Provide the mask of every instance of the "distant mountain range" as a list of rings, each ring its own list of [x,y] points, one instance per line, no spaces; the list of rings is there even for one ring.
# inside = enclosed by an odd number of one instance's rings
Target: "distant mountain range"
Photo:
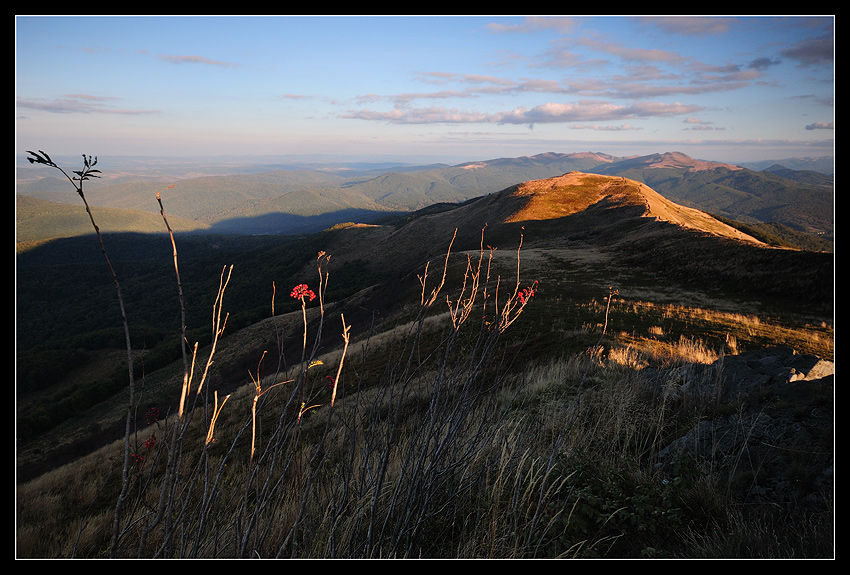
[[[810,170],[799,170],[773,163],[760,171],[741,166],[698,160],[677,152],[625,158],[590,152],[565,154],[550,152],[527,157],[490,159],[456,165],[352,167],[344,169],[274,169],[263,172],[191,177],[176,181],[170,190],[162,177],[124,177],[92,182],[86,193],[91,206],[134,211],[138,214],[105,213],[104,226],[119,231],[147,231],[140,213],[159,214],[155,193],[160,190],[167,214],[175,220],[175,229],[224,233],[255,234],[308,234],[345,222],[369,223],[443,203],[454,204],[498,192],[521,182],[558,176],[574,171],[624,177],[641,182],[673,202],[746,224],[779,226],[783,230],[831,239],[834,232],[834,177]],[[47,204],[20,200],[21,195],[62,204],[79,204],[79,198],[68,190],[68,182],[52,176],[18,184],[18,240],[34,241],[71,233],[66,213]],[[165,230],[153,220],[151,229]],[[813,160],[801,164],[816,166]]]
[[[802,158],[787,158],[780,160],[768,160],[757,162],[748,162],[739,164],[743,167],[757,171],[769,170],[771,166],[780,165],[787,169],[795,171],[808,171],[815,172],[830,176],[834,176],[835,170],[835,159],[832,157],[804,157]]]

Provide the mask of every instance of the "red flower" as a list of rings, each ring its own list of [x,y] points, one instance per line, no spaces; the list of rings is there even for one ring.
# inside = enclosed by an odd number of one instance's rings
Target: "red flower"
[[[297,299],[301,299],[303,300],[306,296],[311,301],[316,298],[316,294],[311,290],[310,290],[306,284],[300,284],[295,286],[290,294],[292,298]]]

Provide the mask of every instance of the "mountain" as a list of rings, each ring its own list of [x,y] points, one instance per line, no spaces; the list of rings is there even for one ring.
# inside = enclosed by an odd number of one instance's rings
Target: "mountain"
[[[759,244],[757,240],[699,211],[674,204],[644,184],[622,178],[573,171],[558,177],[523,182],[496,193],[469,201],[460,206],[434,214],[424,213],[398,230],[376,229],[375,235],[390,234],[374,246],[386,245],[396,254],[392,259],[401,258],[401,253],[415,251],[417,243],[423,247],[442,244],[457,229],[462,246],[474,245],[485,226],[488,233],[502,237],[524,228],[533,240],[555,243],[573,238],[604,235],[609,232],[613,238],[620,228],[630,229],[651,221],[660,222],[697,232]]]
[[[571,172],[556,177],[529,181],[459,204],[436,204],[401,217],[388,213],[382,224],[335,226],[330,231],[300,237],[197,235],[184,232],[177,235],[188,299],[206,297],[197,291],[204,278],[214,277],[223,260],[236,261],[253,272],[236,276],[230,289],[241,306],[233,311],[238,321],[254,321],[266,314],[266,298],[256,290],[299,271],[310,278],[311,254],[321,250],[334,254],[335,275],[362,289],[381,280],[414,276],[426,262],[440,255],[455,236],[454,250],[478,250],[484,230],[486,244],[502,247],[515,246],[522,236],[526,249],[542,248],[594,255],[607,276],[599,281],[608,283],[628,272],[644,274],[649,282],[667,283],[673,277],[691,284],[753,297],[774,297],[821,309],[830,303],[831,284],[823,278],[832,266],[831,255],[767,248],[763,242],[701,211],[675,204],[641,182],[616,176]],[[95,243],[86,237],[55,242],[18,255],[19,317],[35,340],[24,339],[26,346],[62,337],[76,337],[97,331],[97,315],[76,315],[73,310],[97,308],[106,313],[112,305],[109,280],[96,287],[89,285],[102,271],[102,259]],[[168,274],[170,246],[166,238],[112,233],[105,238],[119,275],[133,278],[125,288],[130,312],[158,338],[175,293],[162,284],[163,274]],[[74,306],[62,306],[52,302],[74,291],[69,283],[86,282]],[[765,281],[786,269],[811,270],[779,280]],[[193,310],[192,321],[203,322],[206,306]],[[42,313],[46,305],[57,305],[58,310],[49,316]]]
[[[777,159],[752,162],[741,163],[740,166],[756,171],[761,171],[766,170],[775,165],[780,165],[787,169],[794,171],[813,171],[822,174],[834,177],[835,165],[835,161],[834,157],[828,156],[826,157],[801,157]]]
[[[642,182],[675,203],[752,225],[769,224],[828,239],[834,234],[834,186],[831,180],[804,172],[772,169],[759,172],[734,165],[698,160],[677,152],[625,158],[590,152],[564,154],[553,152],[515,158],[499,158],[456,165],[395,166],[336,169],[279,169],[259,173],[242,171],[229,176],[182,177],[169,189],[161,176],[145,178],[125,176],[92,183],[86,194],[91,206],[138,210],[159,214],[155,193],[161,192],[169,216],[193,220],[218,232],[251,234],[266,233],[298,234],[316,232],[339,223],[351,221],[370,223],[390,215],[413,211],[438,203],[456,203],[491,194],[522,182],[558,176],[573,171],[619,176]],[[18,185],[18,194],[64,203],[78,203],[77,195],[68,193],[67,183],[52,177],[35,180],[30,176]],[[19,206],[18,216],[26,219],[28,206]]]
[[[786,299],[812,303],[817,307],[831,300],[831,255],[768,247],[765,243],[701,211],[674,203],[641,182],[617,176],[572,172],[561,176],[525,182],[432,214],[426,210],[406,219],[402,227],[376,226],[356,230],[328,243],[328,252],[339,253],[341,261],[356,261],[375,273],[391,267],[413,268],[438,255],[433,246],[445,246],[454,235],[456,250],[475,250],[481,245],[483,229],[486,243],[514,245],[522,235],[525,247],[592,252],[614,277],[625,267],[653,277],[652,282],[666,282],[671,278],[731,293]],[[768,279],[787,269],[808,269],[807,278]]]
[[[811,170],[797,170],[788,168],[779,164],[773,164],[763,170],[784,178],[807,184],[811,184],[823,186],[834,186],[834,176]]]
[[[618,175],[642,181],[672,201],[725,217],[749,223],[779,223],[798,231],[831,237],[834,232],[834,187],[828,183],[805,183],[769,172],[757,172],[731,165],[694,160],[682,154],[656,154],[617,162],[595,170],[599,173]]]
[[[522,198],[524,205],[506,221],[521,221],[554,219],[585,211],[604,203],[607,209],[618,207],[634,206],[643,210],[638,217],[649,218],[664,221],[684,228],[753,243],[761,243],[756,240],[698,210],[677,205],[643,183],[620,178],[614,178],[576,172],[571,172],[560,177],[528,182],[519,185],[510,193],[511,197]]]
[[[735,165],[695,159],[680,152],[668,152],[666,153],[657,153],[644,156],[634,157],[610,162],[610,165],[602,169],[597,166],[596,171],[613,172],[619,174],[630,170],[661,169],[683,170],[689,172],[697,172],[722,168],[730,170],[739,170],[743,168]]]

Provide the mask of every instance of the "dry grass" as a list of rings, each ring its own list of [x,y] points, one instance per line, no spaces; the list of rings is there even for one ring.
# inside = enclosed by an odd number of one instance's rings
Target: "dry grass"
[[[280,483],[274,494],[274,507],[256,516],[255,535],[249,536],[251,556],[344,557],[455,557],[604,556],[622,547],[603,530],[582,540],[574,537],[582,519],[572,494],[597,487],[584,473],[582,461],[594,461],[595,467],[616,470],[642,489],[655,484],[651,471],[640,464],[647,454],[657,451],[677,419],[662,398],[648,393],[638,374],[648,361],[674,366],[686,361],[708,362],[714,354],[699,342],[680,338],[661,350],[616,345],[616,336],[606,344],[606,355],[570,356],[535,362],[482,395],[462,386],[471,373],[463,360],[422,366],[408,377],[392,369],[384,373],[382,385],[367,385],[356,376],[363,368],[352,359],[343,377],[349,383],[332,411],[326,401],[306,414],[299,429],[287,426],[286,464],[268,478]],[[21,557],[98,557],[107,554],[112,510],[108,502],[118,483],[94,485],[90,477],[109,478],[122,451],[118,443],[19,487],[17,553]],[[205,468],[213,472],[226,463],[217,485],[221,495],[207,521],[220,535],[203,537],[196,553],[200,557],[240,556],[233,519],[253,517],[244,506],[246,493],[259,505],[265,473],[256,474],[249,463],[247,434],[252,390],[246,387],[233,394],[221,417]],[[690,528],[655,545],[678,553],[691,543],[690,556],[710,555],[739,542],[711,539],[710,531]],[[410,325],[372,339],[360,349],[391,361],[409,348]],[[688,496],[711,509],[712,516],[726,505],[709,484],[698,484]],[[286,410],[289,391],[277,388],[262,406],[266,416]],[[446,313],[434,315],[428,335],[440,340],[452,327]],[[194,455],[184,462],[183,472],[199,490],[204,482],[192,463]],[[145,508],[155,509],[157,478],[143,499]],[[202,443],[206,422],[197,418],[189,432]],[[750,536],[764,539],[750,519],[738,517]],[[158,530],[147,540],[150,551],[166,541]],[[272,451],[274,435],[267,424],[262,449]],[[180,504],[194,510],[203,500],[200,492]],[[331,371],[339,356],[322,356],[323,366]],[[800,527],[820,534],[821,525],[803,522]],[[314,375],[317,390],[325,372],[318,366]],[[659,339],[666,333],[651,325],[647,331]],[[133,556],[137,549],[124,545],[121,555]],[[581,380],[586,387],[579,404],[576,399]],[[453,447],[444,453],[434,448],[443,442]],[[255,476],[250,490],[245,478]],[[437,402],[434,393],[447,393]]]
[[[706,408],[690,404],[687,413],[673,414],[664,399],[648,392],[639,375],[648,365],[672,370],[690,363],[706,364],[766,337],[830,347],[830,329],[818,326],[801,329],[752,315],[615,298],[606,319],[606,301],[592,300],[576,306],[588,320],[580,330],[552,330],[549,337],[596,339],[608,323],[603,345],[581,354],[540,358],[510,372],[499,370],[494,348],[481,347],[477,325],[454,329],[451,313],[438,307],[418,321],[405,321],[351,345],[336,406],[331,410],[325,376],[337,374],[340,350],[314,356],[302,388],[306,411],[293,401],[294,384],[275,386],[259,404],[263,418],[256,465],[249,460],[252,386],[234,391],[216,424],[215,441],[202,451],[210,414],[200,409],[185,434],[176,511],[183,532],[204,533],[195,546],[172,546],[167,528],[151,530],[141,555],[216,557],[260,556],[325,557],[477,557],[584,556],[629,553],[603,530],[585,540],[575,539],[580,521],[568,522],[577,489],[592,489],[580,461],[594,461],[597,468],[618,469],[634,486],[653,486],[652,470],[642,465],[682,419],[695,417]],[[106,557],[122,448],[119,442],[18,487],[17,554],[21,557]],[[160,505],[161,467],[152,451],[133,477],[134,516],[141,526]],[[296,331],[301,312],[269,319],[246,331],[246,337],[262,339],[261,332]],[[715,515],[726,504],[710,484],[698,484],[688,495]],[[703,530],[689,529],[682,533],[707,555],[732,542],[711,539]],[[137,530],[128,524],[118,556],[135,556]],[[139,442],[152,433],[163,438],[174,423],[171,419],[138,431]],[[263,378],[262,389],[293,378],[294,371]],[[217,350],[223,362],[240,346],[236,338]],[[672,537],[664,545],[681,553],[679,537]],[[683,325],[701,334],[700,338],[682,335]]]
[[[787,345],[802,353],[814,354],[827,359],[834,359],[834,328],[824,323],[816,325],[805,322],[785,320],[737,312],[729,312],[703,307],[685,306],[673,304],[657,304],[649,300],[616,299],[612,310],[614,339],[618,347],[630,349],[629,354],[640,353],[649,361],[664,364],[677,362],[711,363],[723,354],[735,355],[741,352],[773,345]],[[581,306],[585,313],[600,313],[603,303],[592,299]],[[599,322],[584,325],[588,330],[599,329]],[[614,354],[625,354],[624,350]]]

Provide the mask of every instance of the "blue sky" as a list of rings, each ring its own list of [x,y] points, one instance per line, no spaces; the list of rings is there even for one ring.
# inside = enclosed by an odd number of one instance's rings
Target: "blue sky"
[[[494,16],[402,17],[69,17],[17,16],[16,21],[16,152],[40,148],[53,155],[145,156],[284,155],[323,154],[376,159],[399,157],[464,161],[543,153],[593,151],[626,156],[678,150],[697,158],[735,163],[800,156],[834,155],[834,17],[498,17]]]

